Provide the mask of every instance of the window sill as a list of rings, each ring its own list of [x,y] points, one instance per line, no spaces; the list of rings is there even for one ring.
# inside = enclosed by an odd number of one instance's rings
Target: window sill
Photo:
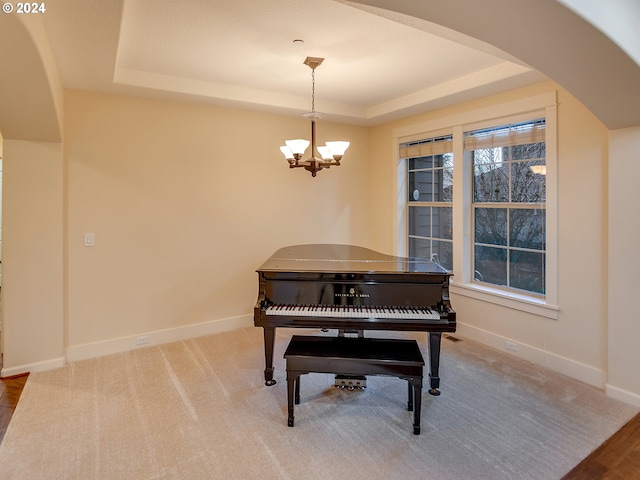
[[[544,299],[539,299],[520,294],[509,292],[495,288],[487,287],[474,284],[457,284],[452,281],[450,285],[450,290],[452,293],[487,302],[544,317],[552,319],[558,319],[560,309],[558,306],[547,304]]]

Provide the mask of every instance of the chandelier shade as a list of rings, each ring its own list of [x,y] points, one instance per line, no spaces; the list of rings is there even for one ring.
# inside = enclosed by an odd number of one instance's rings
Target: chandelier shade
[[[314,57],[307,57],[303,63],[312,69],[312,111],[308,113],[303,114],[307,119],[311,120],[311,141],[303,139],[285,140],[285,146],[280,147],[281,151],[288,163],[290,168],[296,168],[301,167],[310,172],[314,178],[319,170],[332,166],[339,166],[341,160],[350,144],[350,142],[344,141],[332,141],[328,142],[323,146],[316,146],[316,119],[321,118],[321,115],[315,111],[315,68],[319,66],[324,60],[324,58]],[[304,153],[311,143],[311,155],[308,159],[302,160]],[[320,156],[316,157],[316,151]]]
[[[342,157],[346,151],[350,144],[350,142],[344,141],[329,141],[331,142],[326,142],[326,146],[334,157],[338,156]]]
[[[310,143],[308,140],[300,139],[293,140],[289,140],[285,141],[286,147],[290,150],[293,155],[298,155],[302,156],[306,150]]]
[[[323,160],[331,159],[334,157],[333,156],[329,147],[327,146],[318,146],[317,149],[320,154],[320,155]]]

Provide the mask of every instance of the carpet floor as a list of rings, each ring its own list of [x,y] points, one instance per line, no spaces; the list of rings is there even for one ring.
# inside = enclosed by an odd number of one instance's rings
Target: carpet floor
[[[454,341],[443,339],[441,362],[441,396],[435,397],[423,393],[421,435],[412,434],[412,412],[406,411],[406,381],[391,377],[369,377],[363,392],[333,388],[333,375],[307,374],[301,378],[301,404],[296,406],[296,427],[288,427],[284,351],[292,333],[324,335],[318,331],[278,329],[275,352],[276,386],[264,387],[262,329],[249,328],[82,361],[58,369],[30,375],[0,449],[0,478],[4,480],[178,479],[369,479],[559,479],[637,413],[639,409],[607,397],[602,391],[469,340]],[[396,334],[397,338],[417,338],[426,357],[425,334],[408,335]]]

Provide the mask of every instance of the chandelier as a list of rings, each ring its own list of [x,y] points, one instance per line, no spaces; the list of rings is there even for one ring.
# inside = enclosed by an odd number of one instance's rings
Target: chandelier
[[[316,120],[321,118],[321,115],[315,111],[315,69],[323,62],[324,58],[314,57],[307,57],[303,63],[312,69],[312,111],[308,113],[304,113],[303,116],[311,121],[311,142],[305,139],[285,140],[286,145],[279,148],[284,155],[289,164],[289,168],[296,168],[301,167],[310,172],[314,178],[319,170],[333,166],[339,166],[342,158],[350,143],[345,141],[334,141],[328,142],[323,146],[316,146],[316,130],[315,126]],[[304,153],[309,145],[311,143],[311,155],[307,160],[302,160]],[[321,158],[316,157],[316,148]]]

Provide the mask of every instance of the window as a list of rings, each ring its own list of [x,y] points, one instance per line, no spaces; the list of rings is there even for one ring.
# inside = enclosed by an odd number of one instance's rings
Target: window
[[[433,117],[420,124],[401,126],[393,131],[397,148],[397,253],[402,256],[412,256],[437,260],[454,274],[450,283],[452,293],[550,318],[558,318],[558,270],[557,99],[554,91],[444,117]]]
[[[410,257],[433,259],[449,270],[453,269],[452,205],[453,197],[453,166],[452,137],[450,136],[426,139],[401,145],[401,155],[407,159],[407,198],[408,252]]]
[[[473,262],[474,280],[480,282],[541,295],[545,294],[546,205],[545,180],[546,167],[545,138],[545,119],[538,119],[529,122],[505,125],[466,132],[464,136],[465,160],[470,162],[472,174]]]

